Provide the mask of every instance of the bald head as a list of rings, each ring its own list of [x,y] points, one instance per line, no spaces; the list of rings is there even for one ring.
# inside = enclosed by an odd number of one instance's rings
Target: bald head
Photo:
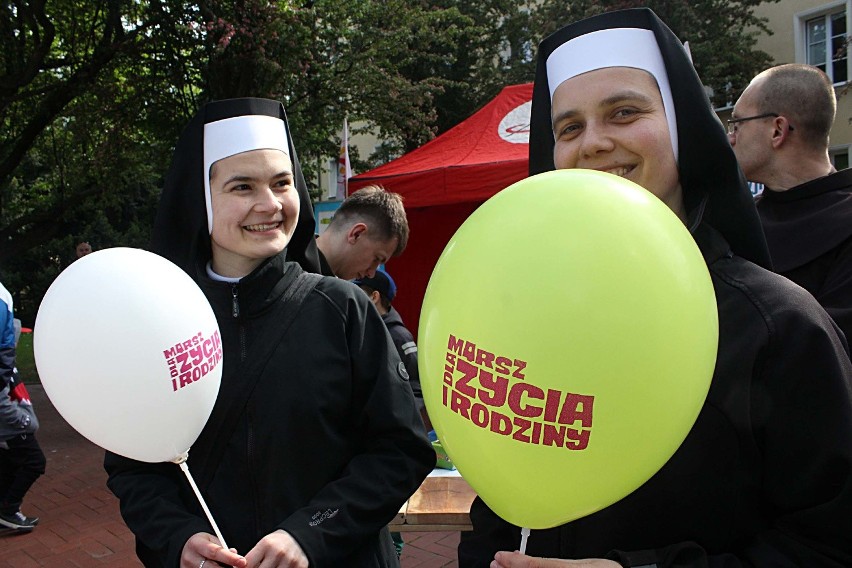
[[[824,72],[815,67],[802,64],[784,64],[765,70],[754,78],[746,91],[753,91],[753,100],[758,113],[777,113],[787,118],[795,128],[804,143],[816,149],[827,149],[829,142],[829,134],[834,121],[836,110],[836,97],[830,80]]]
[[[833,87],[825,73],[814,67],[800,64],[786,64],[770,68],[756,76],[738,99],[732,112],[732,129],[729,138],[743,172],[748,180],[761,183],[771,190],[783,191],[828,174],[834,171],[828,152],[829,136],[836,110],[836,101]]]

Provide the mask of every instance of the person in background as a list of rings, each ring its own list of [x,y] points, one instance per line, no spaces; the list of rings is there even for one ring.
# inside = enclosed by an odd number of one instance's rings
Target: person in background
[[[315,247],[313,211],[282,105],[275,101],[249,98],[207,103],[180,136],[162,194],[152,234],[152,250],[181,267],[201,288],[216,315],[223,349],[221,386],[210,417],[186,461],[230,549],[224,549],[176,464],[148,464],[107,453],[105,460],[109,487],[119,499],[121,515],[137,539],[137,553],[146,567],[205,567],[229,565],[244,568],[347,566],[382,568],[399,566],[387,526],[434,465],[435,455],[424,433],[409,384],[400,371],[400,361],[385,326],[363,293],[349,281],[308,273],[319,268]]]
[[[530,175],[557,169],[587,168],[610,173],[637,183],[666,204],[688,228],[705,259],[717,299],[719,328],[717,359],[708,395],[693,427],[677,451],[653,477],[625,498],[575,521],[529,534],[527,555],[518,553],[520,529],[501,520],[478,497],[471,507],[472,532],[462,533],[458,554],[460,568],[601,567],[852,567],[852,365],[831,318],[809,293],[768,269],[769,259],[755,207],[724,130],[680,40],[649,9],[634,9],[603,14],[565,27],[542,41],[539,49],[531,115]]]
[[[357,285],[367,294],[379,313],[390,334],[401,360],[400,372],[404,371],[407,376],[419,411],[427,431],[432,429],[429,424],[420,384],[417,357],[417,346],[411,333],[405,326],[398,311],[392,307],[392,303],[397,291],[396,285],[390,274],[381,269],[377,269],[372,277],[357,279],[352,281]],[[404,541],[400,532],[391,532],[398,557],[402,553]]]
[[[12,296],[0,282],[0,526],[22,532],[31,532],[40,520],[36,517],[29,517],[21,512],[21,505],[26,494],[46,469],[46,458],[35,436],[38,424],[29,395],[17,372],[15,351],[17,340],[15,329]]]
[[[352,194],[342,202],[325,231],[317,237],[316,244],[319,250],[322,274],[349,280],[373,276],[377,268],[392,257],[401,255],[408,243],[409,229],[406,215],[400,194],[388,192],[379,186],[368,186]]]
[[[802,64],[784,64],[767,69],[754,78],[735,104],[728,126],[729,138],[746,179],[764,184],[765,189],[757,199],[757,208],[767,240],[774,270],[808,290],[835,320],[849,341],[852,336],[852,170],[835,171],[829,156],[829,135],[835,119],[836,101],[834,88],[828,76],[818,68]]]
[[[417,357],[418,351],[413,335],[404,324],[399,313],[392,305],[397,292],[397,286],[389,273],[382,269],[377,269],[372,277],[361,278],[352,281],[357,285],[367,294],[379,313],[389,332],[406,371],[418,408],[427,430],[431,430],[421,390]]]
[[[75,248],[76,258],[78,259],[82,257],[92,253],[93,249],[89,243],[84,241],[77,244]]]

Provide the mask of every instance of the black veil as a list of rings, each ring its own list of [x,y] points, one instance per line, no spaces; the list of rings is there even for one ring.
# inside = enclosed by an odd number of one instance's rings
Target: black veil
[[[287,247],[286,258],[300,264],[305,271],[319,272],[319,260],[314,238],[315,224],[312,205],[295,149],[283,105],[271,99],[243,98],[211,102],[205,105],[184,130],[175,148],[171,167],[166,178],[155,220],[150,250],[174,262],[195,279],[199,267],[203,267],[212,255],[207,215],[204,162],[204,124],[241,116],[256,115],[276,117],[283,121],[286,129],[296,188],[300,199],[300,213],[293,236]]]
[[[685,206],[692,225],[704,220],[723,235],[736,254],[767,268],[771,266],[764,236],[751,194],[740,170],[724,129],[711,107],[708,97],[685,49],[673,32],[648,8],[639,8],[608,13],[586,19],[563,28],[542,41],[539,48],[531,114],[530,153],[530,176],[555,169],[553,161],[554,140],[551,123],[551,103],[546,64],[548,58],[558,47],[575,38],[597,31],[618,28],[638,28],[652,31],[660,49],[668,76],[676,113],[678,152],[678,165]]]

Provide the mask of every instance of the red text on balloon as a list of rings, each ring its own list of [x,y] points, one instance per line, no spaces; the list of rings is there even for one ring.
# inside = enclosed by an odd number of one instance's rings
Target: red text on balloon
[[[527,381],[523,371],[527,365],[526,361],[493,354],[451,334],[449,336],[443,378],[443,405],[476,426],[524,443],[561,447],[573,450],[583,450],[588,447],[593,421],[594,396],[549,388],[545,390]]]
[[[204,377],[219,364],[222,358],[222,347],[218,329],[210,337],[205,338],[203,333],[199,332],[189,339],[179,343],[163,351],[170,373],[173,391],[183,388]]]

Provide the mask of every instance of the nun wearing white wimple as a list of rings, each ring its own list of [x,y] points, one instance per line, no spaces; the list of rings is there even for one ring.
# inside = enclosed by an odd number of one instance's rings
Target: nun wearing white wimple
[[[527,556],[518,552],[521,530],[498,518],[480,498],[471,508],[472,531],[461,535],[459,567],[520,568],[649,566],[664,567],[852,567],[852,369],[843,339],[826,313],[806,291],[767,270],[769,259],[754,206],[721,124],[715,116],[685,50],[677,38],[649,9],[637,9],[604,14],[565,27],[541,43],[533,99],[530,147],[530,174],[556,169],[589,168],[608,172],[635,181],[666,204],[688,227],[705,258],[715,291],[720,326],[717,360],[709,393],[696,423],[675,455],[644,485],[616,503],[568,524],[528,535]]]
[[[153,230],[152,250],[179,265],[200,287],[214,310],[222,340],[222,379],[214,410],[188,456],[188,465],[220,531],[211,524],[177,465],[143,463],[112,454],[105,456],[109,487],[120,500],[121,515],[137,539],[137,555],[146,567],[191,568],[222,566],[284,568],[355,566],[369,568],[400,566],[387,526],[436,463],[398,354],[384,325],[368,298],[354,283],[308,273],[319,270],[312,208],[282,104],[266,99],[236,99],[206,104],[180,137],[165,184]],[[221,534],[229,549],[213,533]]]

